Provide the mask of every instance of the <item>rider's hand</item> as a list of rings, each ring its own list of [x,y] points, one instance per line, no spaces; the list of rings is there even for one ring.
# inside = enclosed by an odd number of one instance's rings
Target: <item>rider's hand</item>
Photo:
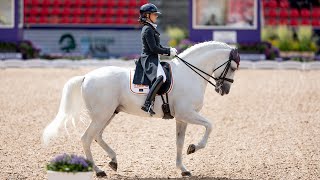
[[[177,55],[177,51],[176,48],[172,48],[171,46],[170,51],[170,56],[176,56]]]

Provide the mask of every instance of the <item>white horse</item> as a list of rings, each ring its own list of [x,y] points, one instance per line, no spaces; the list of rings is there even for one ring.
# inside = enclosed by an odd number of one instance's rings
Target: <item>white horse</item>
[[[110,66],[97,69],[83,76],[77,76],[70,79],[64,86],[59,111],[55,118],[45,129],[43,135],[43,139],[46,144],[57,134],[61,124],[71,119],[77,119],[81,110],[80,106],[83,100],[92,121],[81,138],[87,159],[94,162],[90,148],[92,141],[95,140],[107,153],[111,160],[108,165],[114,170],[117,171],[117,161],[116,154],[102,138],[103,131],[113,118],[117,112],[123,112],[139,116],[150,116],[141,109],[146,97],[142,95],[133,94],[129,89],[130,70],[125,68],[115,67]],[[205,147],[212,128],[211,122],[197,113],[203,108],[204,94],[210,77],[206,75],[204,79],[194,72],[177,58],[170,62],[172,69],[172,74],[175,83],[169,95],[169,101],[171,113],[176,118],[176,144],[177,148],[176,165],[181,171],[182,176],[191,176],[190,171],[182,164],[182,150],[184,142],[186,129],[188,123],[205,126],[205,133],[201,141],[197,145],[191,144],[188,149],[187,154],[193,153]],[[228,94],[235,71],[239,65],[240,59],[237,52],[235,53],[239,60],[230,59],[233,48],[224,43],[211,41],[197,44],[189,48],[178,56],[209,74],[219,78],[223,73],[226,80],[217,80],[220,85],[216,89],[221,95]],[[160,118],[164,115],[161,108],[162,102],[161,98],[157,96],[154,105],[155,117]],[[97,176],[106,176],[105,172],[94,165],[93,166]]]

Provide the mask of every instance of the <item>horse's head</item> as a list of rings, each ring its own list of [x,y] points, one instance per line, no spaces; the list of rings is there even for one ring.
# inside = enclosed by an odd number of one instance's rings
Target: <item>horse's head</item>
[[[230,53],[229,54],[229,59],[227,60],[223,60],[217,61],[217,64],[215,65],[214,74],[216,82],[216,86],[215,88],[216,92],[223,96],[224,94],[228,94],[230,92],[231,84],[232,84],[234,80],[233,79],[235,72],[238,68],[240,63],[240,57],[237,49],[231,49]]]
[[[204,79],[215,87],[216,92],[222,95],[230,93],[231,84],[233,83],[234,72],[238,69],[240,62],[240,57],[237,49],[235,49],[225,43],[218,42],[214,41],[210,41],[206,42],[200,43],[189,48],[178,56],[177,57],[185,64],[191,69]],[[208,75],[206,76],[213,78],[216,82],[216,86],[209,80],[203,75]],[[184,58],[191,60],[197,60],[197,61],[190,63],[182,59]]]

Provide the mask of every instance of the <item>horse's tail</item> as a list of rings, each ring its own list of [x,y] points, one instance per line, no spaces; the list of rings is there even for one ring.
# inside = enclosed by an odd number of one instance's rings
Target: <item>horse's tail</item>
[[[60,128],[62,123],[66,123],[69,119],[73,119],[74,121],[74,118],[79,117],[79,115],[81,108],[82,101],[81,92],[81,86],[84,79],[84,76],[76,76],[72,78],[64,85],[59,110],[55,118],[45,129],[43,133],[43,141],[45,145],[49,144],[50,140],[57,136],[59,128]]]

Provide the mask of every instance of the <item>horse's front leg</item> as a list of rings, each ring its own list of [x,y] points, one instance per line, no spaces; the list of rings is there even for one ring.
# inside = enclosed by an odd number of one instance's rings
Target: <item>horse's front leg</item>
[[[176,140],[177,152],[176,163],[176,167],[181,170],[182,177],[183,176],[191,176],[191,175],[190,171],[186,169],[182,162],[182,153],[184,142],[186,129],[187,127],[187,123],[182,122],[177,119],[176,122]]]
[[[197,112],[193,111],[189,111],[192,113],[188,113],[184,114],[184,118],[182,118],[182,121],[186,123],[188,123],[200,125],[204,126],[206,129],[205,133],[203,137],[200,142],[196,145],[193,144],[189,145],[187,152],[187,154],[190,154],[195,152],[205,147],[207,143],[207,141],[212,130],[212,124],[205,118],[200,115]]]

